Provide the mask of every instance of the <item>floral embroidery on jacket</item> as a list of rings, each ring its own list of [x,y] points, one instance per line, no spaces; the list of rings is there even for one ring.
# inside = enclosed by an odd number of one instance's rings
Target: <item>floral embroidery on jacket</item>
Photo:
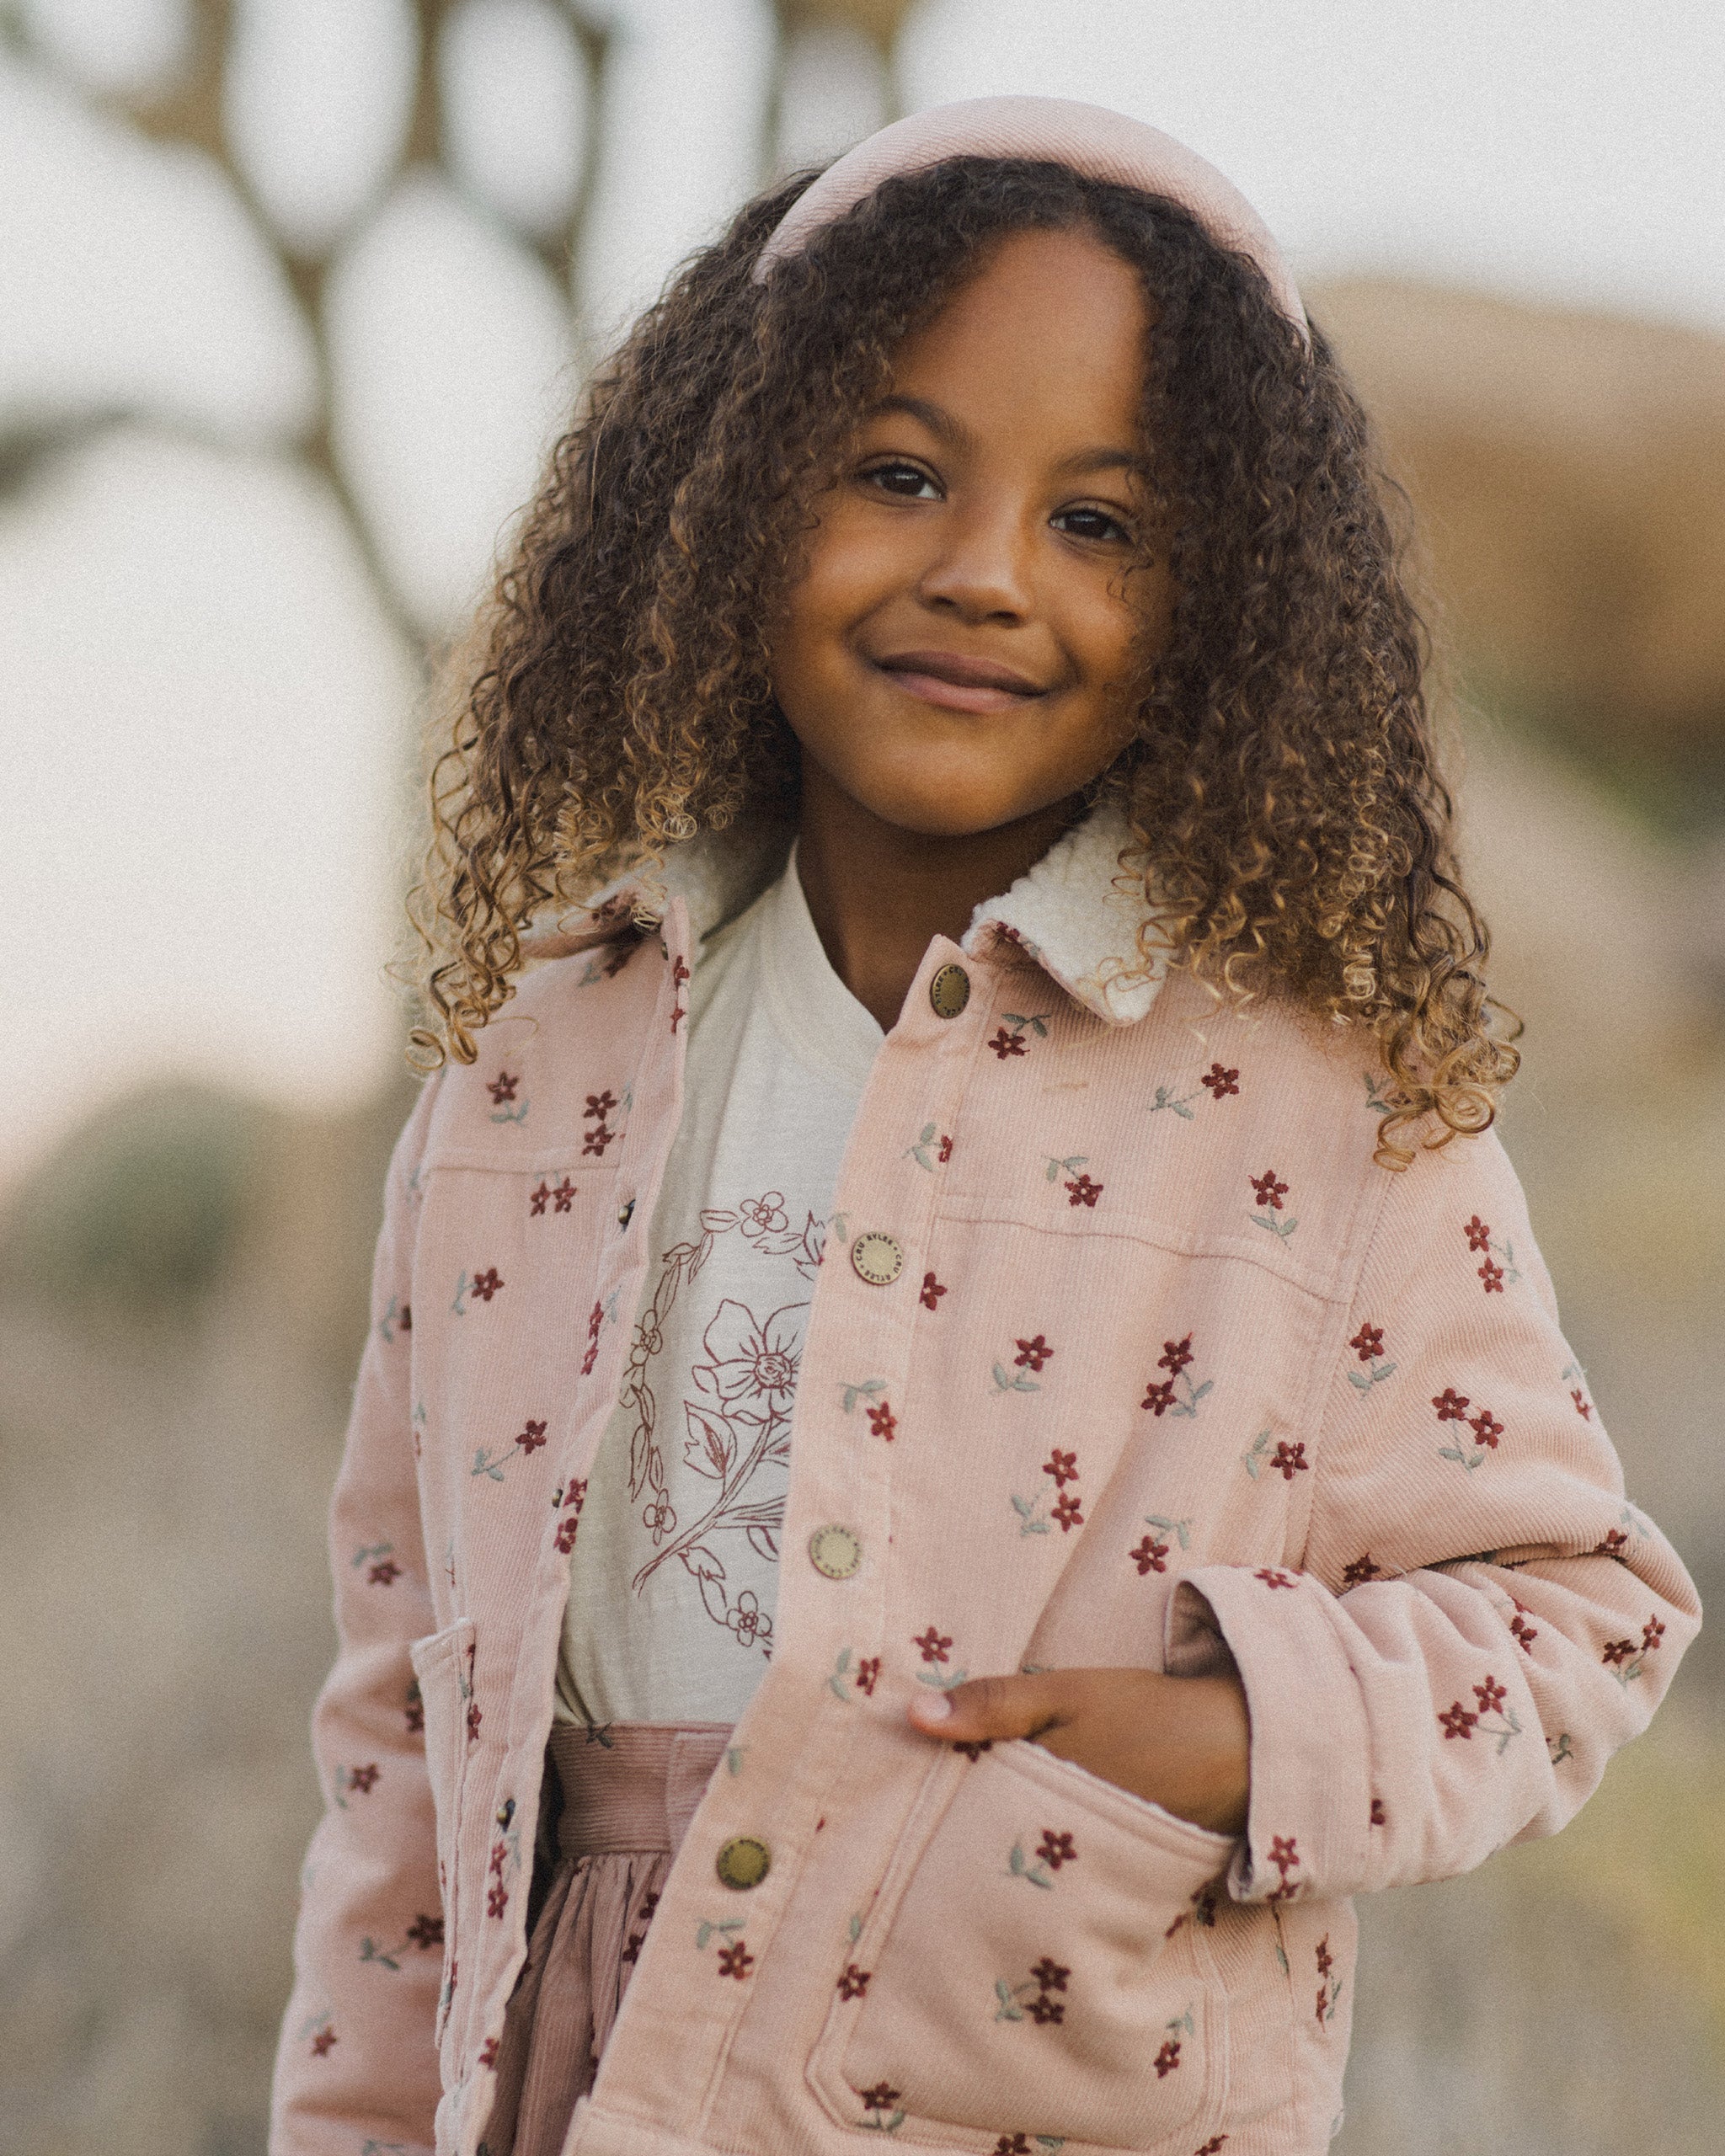
[[[1470,1252],[1482,1258],[1477,1272],[1485,1294],[1503,1293],[1506,1285],[1517,1285],[1521,1277],[1514,1260],[1513,1245],[1506,1242],[1500,1246],[1494,1241],[1490,1226],[1476,1213],[1464,1228]]]
[[[923,1306],[931,1310],[937,1310],[939,1299],[948,1292],[947,1287],[938,1282],[935,1273],[932,1270],[925,1273],[919,1299]]]
[[[1206,1091],[1215,1103],[1240,1093],[1240,1070],[1214,1061],[1209,1070],[1201,1075],[1190,1091],[1177,1094],[1168,1086],[1157,1084],[1149,1114],[1169,1110],[1183,1120],[1191,1122],[1195,1118],[1190,1103],[1198,1099],[1201,1090]]]
[[[1397,1366],[1394,1361],[1382,1361],[1386,1353],[1384,1327],[1363,1321],[1359,1330],[1348,1343],[1364,1368],[1348,1371],[1349,1384],[1364,1392],[1393,1376]]]
[[[1052,1481],[1053,1492],[1041,1486],[1031,1497],[1012,1495],[1010,1501],[1021,1522],[1019,1532],[1023,1535],[1049,1533],[1050,1521],[1059,1525],[1063,1534],[1084,1523],[1080,1492],[1065,1488],[1067,1482],[1075,1482],[1078,1473],[1076,1452],[1064,1452],[1055,1447],[1041,1471]]]
[[[1439,1456],[1459,1463],[1471,1474],[1482,1464],[1488,1451],[1495,1451],[1506,1428],[1488,1409],[1481,1406],[1470,1417],[1466,1412],[1473,1402],[1447,1385],[1431,1403],[1439,1423],[1459,1422],[1472,1432],[1476,1449],[1470,1450],[1458,1439],[1455,1444],[1439,1447]]]
[[[1168,1412],[1179,1418],[1196,1416],[1202,1401],[1213,1390],[1214,1380],[1207,1380],[1195,1386],[1187,1373],[1194,1358],[1190,1331],[1179,1341],[1165,1341],[1156,1367],[1168,1374],[1161,1380],[1146,1380],[1146,1394],[1140,1406],[1159,1419]]]
[[[914,1159],[921,1167],[931,1172],[950,1160],[954,1143],[949,1135],[940,1134],[937,1123],[930,1123],[923,1126],[916,1142],[906,1150],[905,1157]]]
[[[1028,1977],[1015,1983],[1010,1978],[996,1979],[996,2021],[1022,2022],[1027,2018],[1037,2025],[1059,2025],[1064,2021],[1065,2002],[1055,1994],[1065,1993],[1071,1970],[1045,1956],[1032,1967]]]
[[[1255,1195],[1255,1209],[1247,1216],[1255,1226],[1269,1230],[1284,1241],[1293,1235],[1300,1224],[1297,1219],[1281,1219],[1276,1217],[1284,1210],[1283,1201],[1289,1193],[1290,1186],[1279,1179],[1274,1168],[1263,1174],[1247,1178]]]

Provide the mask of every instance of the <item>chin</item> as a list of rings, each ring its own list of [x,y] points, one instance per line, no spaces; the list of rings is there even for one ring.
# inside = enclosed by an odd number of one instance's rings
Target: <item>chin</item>
[[[920,836],[951,839],[973,836],[1006,826],[1048,804],[1005,798],[991,789],[932,784],[925,780],[918,784],[885,784],[872,787],[862,784],[853,789],[854,798],[884,822]]]

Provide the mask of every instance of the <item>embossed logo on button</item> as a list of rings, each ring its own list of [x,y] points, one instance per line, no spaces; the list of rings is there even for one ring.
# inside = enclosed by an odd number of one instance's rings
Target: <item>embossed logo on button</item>
[[[851,1254],[853,1268],[862,1279],[873,1284],[889,1285],[898,1278],[904,1266],[904,1251],[894,1237],[875,1230],[858,1235],[852,1243]]]
[[[936,1014],[943,1019],[954,1019],[966,1008],[970,993],[970,981],[964,969],[954,962],[941,966],[932,978],[929,989],[930,1003]]]
[[[758,1839],[746,1837],[729,1839],[718,1852],[715,1866],[718,1877],[726,1887],[739,1891],[750,1890],[766,1878],[771,1865],[771,1854],[766,1845]]]
[[[810,1560],[818,1572],[829,1579],[841,1580],[851,1577],[859,1569],[862,1561],[862,1547],[858,1537],[850,1529],[840,1524],[829,1524],[815,1530],[809,1543]]]

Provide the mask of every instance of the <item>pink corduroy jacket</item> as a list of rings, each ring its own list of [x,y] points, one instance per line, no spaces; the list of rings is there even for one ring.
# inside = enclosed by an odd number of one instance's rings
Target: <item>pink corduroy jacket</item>
[[[1672,1548],[1633,1505],[1555,1310],[1516,1180],[1495,1137],[1457,1141],[1397,1173],[1373,1164],[1380,1103],[1369,1043],[1274,1005],[1233,1016],[1183,976],[1135,978],[1098,954],[1130,947],[1105,828],[1075,833],[965,937],[932,943],[868,1081],[841,1171],[803,1353],[772,1666],[692,1821],[568,2156],[841,2156],[876,2144],[1011,2156],[1129,2151],[1182,2156],[1307,2156],[1338,2120],[1352,1996],[1354,1892],[1462,1872],[1509,1842],[1560,1828],[1650,1713],[1699,1621],[1696,1594]],[[653,1204],[680,1111],[687,989],[702,929],[739,902],[702,869],[644,934],[615,902],[561,938],[482,1037],[479,1059],[426,1086],[392,1166],[372,1315],[331,1530],[341,1651],[314,1718],[327,1811],[310,1851],[276,2089],[272,2156],[481,2156],[505,2009],[519,1969],[569,1558],[593,1453],[621,1388],[650,1262]],[[1241,1673],[1252,1724],[1249,1831],[1231,1842],[1018,1742],[964,1755],[905,1726],[915,1688],[1027,1668],[1102,1664]],[[737,1837],[765,1844],[771,1865],[752,1888],[724,1884],[718,1852]]]

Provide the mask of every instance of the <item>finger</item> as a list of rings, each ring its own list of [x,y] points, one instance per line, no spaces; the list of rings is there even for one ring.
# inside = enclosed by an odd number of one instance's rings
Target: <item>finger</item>
[[[916,1726],[947,1742],[973,1742],[1033,1737],[1064,1721],[1069,1704],[1062,1673],[991,1677],[973,1680],[945,1691],[921,1693],[911,1704],[908,1716]]]

